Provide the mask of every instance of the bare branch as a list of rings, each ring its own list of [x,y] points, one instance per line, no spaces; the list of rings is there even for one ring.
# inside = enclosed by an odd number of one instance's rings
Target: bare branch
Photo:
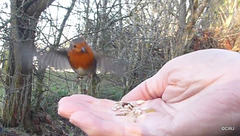
[[[72,0],[72,2],[69,8],[68,9],[68,10],[63,20],[59,30],[57,38],[54,44],[54,46],[58,46],[60,42],[64,28],[67,21],[70,15],[70,14],[72,11],[75,4],[76,0]]]
[[[37,18],[40,16],[41,12],[45,10],[49,5],[51,5],[52,2],[54,2],[54,0],[34,0],[30,1],[26,7],[25,11],[29,16],[33,16],[33,15]]]

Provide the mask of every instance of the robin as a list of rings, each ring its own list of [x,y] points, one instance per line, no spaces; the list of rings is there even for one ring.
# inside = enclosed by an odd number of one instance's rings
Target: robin
[[[111,60],[98,54],[98,53],[92,50],[83,37],[79,37],[71,41],[70,45],[68,49],[62,49],[58,50],[52,49],[39,57],[39,62],[41,65],[53,67],[57,70],[61,70],[73,68],[72,69],[81,77],[88,75],[91,75],[95,73],[97,68],[102,70],[103,71],[120,71],[115,69],[117,68],[115,67],[114,67]]]

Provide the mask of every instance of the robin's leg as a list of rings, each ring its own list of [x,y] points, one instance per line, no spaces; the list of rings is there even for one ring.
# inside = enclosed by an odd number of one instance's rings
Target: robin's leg
[[[77,79],[80,80],[78,79],[83,79],[83,76],[81,76],[77,75]]]
[[[89,74],[86,78],[86,90],[88,90],[88,95],[90,95],[95,96],[93,95],[92,86],[92,73],[90,76]]]
[[[86,83],[86,78],[85,80],[83,76],[79,76],[78,74],[77,78],[77,82],[79,93],[83,94],[87,94],[87,89],[88,91]]]
[[[91,83],[90,87],[91,85],[91,91],[93,96],[97,97],[99,94],[98,92],[99,88],[100,80],[99,76],[95,73],[91,75],[90,85]]]

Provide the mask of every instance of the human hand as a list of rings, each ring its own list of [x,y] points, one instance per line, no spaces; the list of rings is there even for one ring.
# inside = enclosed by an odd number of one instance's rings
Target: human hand
[[[59,107],[58,111],[60,115],[68,119],[75,125],[83,130],[89,135],[154,135],[221,135],[240,134],[240,77],[239,73],[240,65],[240,54],[224,50],[213,49],[207,50],[199,51],[178,57],[168,62],[157,74],[143,82],[122,98],[122,101],[127,101],[146,100],[140,107],[151,107],[157,111],[140,115],[136,119],[134,124],[128,116],[115,116],[116,112],[112,110],[115,101],[103,99],[98,99],[85,95],[74,95],[62,98],[59,102]],[[235,129],[233,130],[223,130],[225,129]]]

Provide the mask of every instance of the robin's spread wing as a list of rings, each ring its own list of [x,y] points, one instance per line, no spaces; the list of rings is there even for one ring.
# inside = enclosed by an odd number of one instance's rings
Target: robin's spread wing
[[[122,60],[116,59],[102,55],[94,51],[93,50],[95,58],[97,61],[97,66],[96,66],[99,71],[104,73],[108,72],[113,73],[117,75],[121,75],[121,76],[125,74],[126,70],[126,62],[125,62]]]
[[[39,65],[44,66],[42,67],[46,67],[48,66],[54,68],[56,70],[60,70],[71,69],[71,67],[68,60],[67,50],[66,49],[54,50],[56,49],[52,49],[49,51],[41,53],[43,54],[38,55],[38,61]]]

